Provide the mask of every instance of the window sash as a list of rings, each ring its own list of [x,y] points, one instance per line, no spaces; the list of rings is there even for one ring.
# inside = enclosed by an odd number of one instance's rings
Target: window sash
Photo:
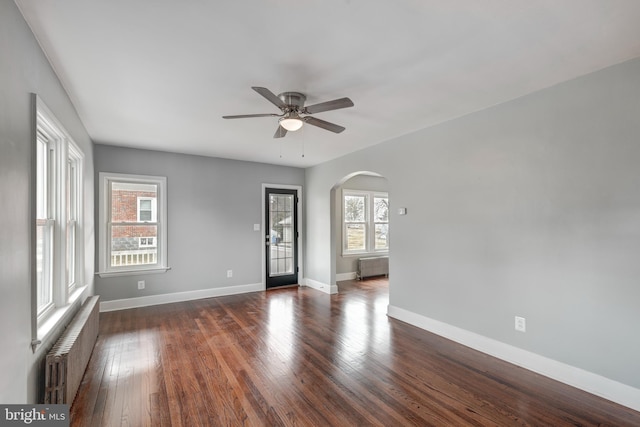
[[[345,249],[348,251],[366,251],[367,247],[367,224],[363,222],[349,222],[351,223],[346,223],[344,229],[346,242],[345,243]]]
[[[374,251],[387,251],[389,247],[388,240],[388,233],[389,229],[388,222],[389,215],[388,196],[373,195],[373,209],[374,229],[372,239],[373,237],[373,245]],[[376,208],[379,200],[384,201],[383,213],[382,217],[379,216],[379,212]]]
[[[36,156],[36,254],[36,313],[38,320],[44,317],[54,308],[54,275],[55,233],[56,222],[54,217],[55,211],[55,149],[54,136],[51,131],[39,123],[36,142],[37,149]]]
[[[70,294],[75,288],[80,275],[78,271],[83,265],[79,262],[78,235],[81,199],[81,178],[80,174],[81,170],[81,162],[79,152],[73,145],[70,145],[67,159],[66,178],[66,215],[67,219],[66,226],[66,248],[65,271],[66,283]]]
[[[55,223],[54,219],[38,219],[36,223],[36,271],[37,295],[36,299],[37,313],[38,318],[42,317],[53,308],[54,278],[53,270],[54,238],[53,239]]]
[[[150,270],[167,270],[166,233],[166,177],[161,177],[107,173],[100,173],[99,215],[100,219],[99,240],[99,274],[103,276],[114,274],[124,274]],[[130,194],[139,191],[146,194],[130,199],[123,197],[122,201],[126,206],[119,206],[116,218],[113,207],[117,200],[114,192],[124,189]],[[144,199],[151,201],[151,221],[145,221],[140,219],[141,203]],[[151,245],[140,245],[140,237],[152,237],[155,242]],[[155,192],[155,197],[149,197],[148,192]]]

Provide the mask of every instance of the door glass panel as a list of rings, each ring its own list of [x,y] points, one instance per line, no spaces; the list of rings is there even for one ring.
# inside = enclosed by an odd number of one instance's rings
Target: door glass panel
[[[293,232],[294,196],[290,194],[269,194],[269,229],[270,239],[269,243],[270,265],[269,273],[271,277],[293,273],[293,263],[295,237]]]

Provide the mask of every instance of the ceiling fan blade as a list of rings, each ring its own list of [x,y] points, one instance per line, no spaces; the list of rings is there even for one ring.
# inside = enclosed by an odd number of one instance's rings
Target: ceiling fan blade
[[[278,128],[275,133],[273,137],[274,138],[280,138],[284,137],[287,133],[287,130],[281,126],[279,125],[278,124]]]
[[[260,117],[278,117],[282,116],[274,113],[268,113],[266,114],[256,114],[236,115],[232,115],[222,116],[222,118],[227,119],[249,118]]]
[[[263,87],[252,87],[252,89],[259,93],[261,95],[279,108],[283,110],[286,106],[286,105],[281,99],[268,89]]]
[[[304,107],[304,113],[311,114],[327,111],[345,108],[352,107],[355,105],[348,97],[338,99],[334,100],[316,104],[310,106]]]
[[[314,117],[304,117],[303,120],[307,123],[330,131],[335,133],[339,133],[345,130],[345,127],[340,126]]]

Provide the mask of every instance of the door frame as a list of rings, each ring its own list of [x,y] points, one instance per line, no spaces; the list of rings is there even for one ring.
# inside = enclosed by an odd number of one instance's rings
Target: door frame
[[[261,275],[262,279],[262,289],[266,291],[266,252],[265,237],[268,226],[266,223],[266,188],[280,189],[297,190],[298,195],[297,216],[298,236],[296,241],[298,262],[298,283],[303,286],[304,271],[303,262],[304,227],[302,222],[303,214],[303,187],[299,185],[276,184],[262,183],[261,198],[261,220],[260,243],[262,247],[261,253],[262,255],[262,271]]]

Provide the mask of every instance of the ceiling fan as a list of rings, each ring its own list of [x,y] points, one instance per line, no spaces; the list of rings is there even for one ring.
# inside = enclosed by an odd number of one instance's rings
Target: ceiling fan
[[[272,113],[260,114],[234,115],[223,116],[224,119],[231,119],[261,117],[280,117],[278,127],[273,137],[278,138],[284,137],[288,131],[295,131],[301,128],[304,122],[338,134],[346,129],[344,127],[310,116],[311,114],[350,107],[354,106],[353,102],[346,97],[316,104],[304,107],[304,103],[307,97],[303,94],[298,92],[284,92],[276,96],[275,94],[268,89],[263,87],[251,87],[257,92],[280,109],[283,113],[279,114]]]

